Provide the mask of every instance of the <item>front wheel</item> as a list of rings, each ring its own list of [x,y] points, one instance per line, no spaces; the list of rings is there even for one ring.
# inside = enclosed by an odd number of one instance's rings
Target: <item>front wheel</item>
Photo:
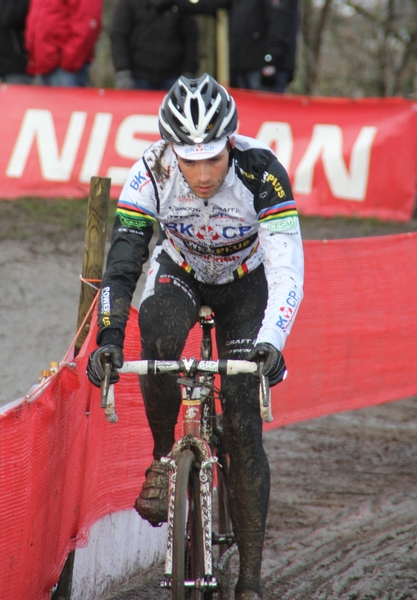
[[[204,580],[204,574],[203,538],[200,503],[199,471],[194,453],[188,449],[181,452],[178,460],[176,478],[173,529],[172,600],[204,600],[210,596],[192,585]]]

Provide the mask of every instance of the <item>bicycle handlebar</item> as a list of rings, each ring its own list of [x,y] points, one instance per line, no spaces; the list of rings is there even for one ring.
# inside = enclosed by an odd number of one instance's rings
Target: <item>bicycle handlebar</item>
[[[167,373],[182,373],[193,374],[197,372],[202,373],[210,373],[226,375],[232,375],[253,373],[258,370],[258,365],[254,362],[243,360],[206,360],[185,359],[178,361],[168,361],[150,360],[128,361],[124,362],[122,368],[118,369],[118,373],[135,373],[141,375]]]
[[[232,375],[257,373],[260,380],[259,387],[260,412],[263,421],[269,422],[273,420],[270,403],[270,397],[269,378],[264,376],[262,372],[262,366],[252,361],[227,359],[213,360],[198,360],[191,358],[178,361],[171,361],[149,360],[127,361],[116,371],[122,374],[131,373],[140,375],[170,373],[183,373],[187,375],[193,375],[197,373],[208,373],[224,375]],[[109,385],[110,381],[110,369],[106,369],[104,378],[101,385],[101,392],[102,406],[105,410],[106,418],[111,422],[117,422],[117,417],[114,407],[114,396],[113,385]]]

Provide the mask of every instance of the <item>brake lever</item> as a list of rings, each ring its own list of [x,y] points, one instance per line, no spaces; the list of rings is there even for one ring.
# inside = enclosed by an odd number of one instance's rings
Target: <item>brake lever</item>
[[[262,420],[266,422],[272,422],[273,418],[270,400],[270,392],[269,377],[263,374],[265,363],[266,362],[261,360],[258,367],[259,387],[260,411]]]
[[[101,383],[101,407],[105,409],[107,407],[107,403],[110,384],[111,364],[110,355],[106,354],[104,356],[105,360],[104,365],[104,377]]]

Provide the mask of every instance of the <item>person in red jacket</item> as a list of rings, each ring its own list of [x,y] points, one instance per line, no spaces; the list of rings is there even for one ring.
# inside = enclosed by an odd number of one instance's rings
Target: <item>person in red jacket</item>
[[[29,54],[28,69],[29,74],[38,76],[39,83],[52,86],[87,87],[89,83],[89,68],[94,56],[95,45],[101,31],[102,21],[102,0],[31,0],[26,24],[25,39],[26,47]]]

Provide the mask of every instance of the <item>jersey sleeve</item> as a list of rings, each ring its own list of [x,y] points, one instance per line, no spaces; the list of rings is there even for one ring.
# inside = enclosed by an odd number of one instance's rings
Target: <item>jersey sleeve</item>
[[[99,331],[97,337],[97,344],[113,343],[123,346],[125,327],[129,314],[132,297],[144,264],[149,256],[149,244],[152,237],[156,221],[155,196],[154,186],[144,160],[139,160],[131,169],[118,201],[112,235],[112,239],[98,302],[98,321]]]
[[[257,343],[269,342],[281,351],[284,347],[286,339],[291,330],[303,296],[304,260],[303,249],[298,215],[288,175],[283,166],[274,158],[268,165],[262,176],[259,186],[255,193],[255,208],[257,212],[259,225],[259,239],[265,255],[264,267],[268,286],[268,301],[263,322],[257,337]]]

